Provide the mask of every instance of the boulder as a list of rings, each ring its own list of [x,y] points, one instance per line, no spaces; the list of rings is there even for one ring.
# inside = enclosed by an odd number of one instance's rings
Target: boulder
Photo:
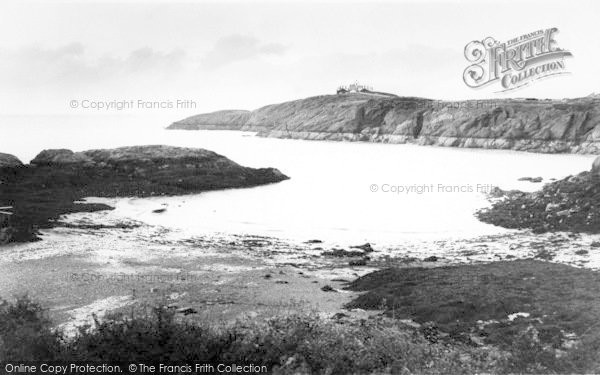
[[[10,154],[2,153],[0,153],[0,168],[4,168],[6,167],[10,168],[20,166],[22,165],[22,162],[16,157]]]
[[[176,309],[176,313],[177,313],[185,315],[196,314],[197,312],[197,310],[191,307],[184,307]]]
[[[370,243],[366,243],[362,245],[351,246],[351,248],[354,248],[361,249],[367,253],[373,252],[374,251]]]
[[[93,164],[92,160],[87,156],[81,153],[74,153],[73,151],[66,149],[50,149],[48,150],[44,150],[37,155],[31,162],[32,165],[39,166],[56,166],[78,164]]]
[[[522,177],[517,180],[519,181],[526,181],[534,183],[538,183],[543,181],[543,178],[541,177]]]

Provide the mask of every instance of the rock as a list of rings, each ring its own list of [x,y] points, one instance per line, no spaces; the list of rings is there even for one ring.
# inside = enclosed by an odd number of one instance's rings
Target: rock
[[[330,280],[333,282],[347,283],[351,282],[350,281],[346,279],[342,278],[335,278]]]
[[[36,227],[53,227],[56,217],[65,214],[83,211],[87,212],[110,209],[107,204],[93,203],[72,204],[85,196],[114,197],[144,197],[162,195],[178,195],[223,189],[251,187],[282,181],[289,178],[274,168],[252,168],[242,166],[223,156],[208,150],[157,145],[125,147],[113,149],[76,152],[67,149],[45,150],[39,153],[27,167],[15,168],[13,173],[2,173],[0,180],[2,188],[2,199],[20,208],[13,217],[16,234],[12,239],[19,242],[39,239]],[[3,157],[4,163],[12,165],[16,163],[15,158]],[[154,213],[165,212],[162,208]]]
[[[153,213],[163,213],[168,209],[164,208],[158,208],[160,209],[156,209],[151,212]]]
[[[371,243],[366,243],[362,245],[352,246],[350,247],[353,248],[361,249],[367,253],[372,252],[374,251],[370,244]]]
[[[544,260],[550,260],[554,259],[555,255],[555,254],[547,250],[541,250],[533,257]]]
[[[321,240],[316,239],[312,239],[307,241],[304,243],[311,244],[318,244],[324,242]]]
[[[322,253],[323,256],[334,257],[360,257],[364,256],[365,253],[362,251],[349,251],[341,249],[333,249],[330,251],[326,251]]]
[[[337,292],[334,288],[329,285],[326,285],[322,287],[321,290],[325,292]]]
[[[51,149],[49,150],[44,150],[37,155],[30,163],[31,165],[40,166],[56,166],[78,164],[94,165],[94,163],[91,158],[81,153],[74,153],[73,151],[66,149]]]
[[[354,260],[349,261],[349,266],[366,266],[367,264],[367,259],[363,258],[364,259]]]
[[[561,180],[548,183],[539,191],[528,193],[520,192],[508,195],[505,199],[493,202],[490,208],[480,210],[475,214],[479,219],[485,222],[513,229],[521,229],[530,228],[535,234],[540,233],[561,231],[573,233],[600,233],[600,185],[590,172],[583,172],[574,176],[569,176]]]
[[[436,262],[440,259],[436,256],[432,256],[428,257],[422,260],[425,262]]]
[[[74,153],[73,151],[64,149],[50,150],[44,150],[31,161],[32,166],[93,166],[99,168],[119,171],[128,173],[130,177],[143,177],[152,172],[161,171],[161,175],[167,175],[171,181],[185,182],[184,178],[193,176],[197,181],[199,173],[212,174],[218,171],[222,175],[236,173],[237,183],[241,185],[252,186],[252,180],[261,179],[267,182],[278,182],[289,178],[274,168],[255,169],[243,167],[223,156],[208,150],[197,148],[187,148],[159,145],[134,146],[111,149],[98,149]]]
[[[507,192],[503,190],[496,186],[494,186],[488,193],[489,196],[493,198],[497,198],[505,196]]]
[[[16,167],[21,166],[23,165],[21,161],[16,157],[10,154],[2,153],[0,153],[0,168],[12,168]]]
[[[271,245],[271,243],[269,240],[255,239],[246,239],[242,240],[242,242],[245,246],[252,247],[263,247]]]
[[[592,242],[590,246],[593,248],[600,248],[600,241],[596,241]]]
[[[585,255],[589,253],[587,250],[579,250],[574,252],[576,253],[574,254],[579,255]]]
[[[593,161],[591,172],[593,177],[600,178],[600,156],[599,156]]]
[[[413,321],[412,319],[399,319],[399,322],[403,323],[403,324],[417,329],[421,328],[421,324],[418,323]]]
[[[191,307],[184,307],[176,310],[176,313],[179,313],[185,315],[196,314],[197,312],[198,311]]]
[[[528,181],[534,183],[538,183],[543,181],[543,178],[541,177],[522,177],[517,180],[522,181]]]

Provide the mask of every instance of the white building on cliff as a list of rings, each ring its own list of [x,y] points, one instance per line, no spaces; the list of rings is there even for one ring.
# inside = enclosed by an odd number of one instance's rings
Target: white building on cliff
[[[337,94],[356,93],[365,93],[371,92],[373,91],[372,87],[365,85],[359,84],[357,80],[355,82],[347,86],[339,86],[337,90]]]

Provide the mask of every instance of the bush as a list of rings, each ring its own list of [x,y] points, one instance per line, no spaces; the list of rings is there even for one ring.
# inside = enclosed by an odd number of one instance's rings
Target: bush
[[[68,339],[51,329],[51,323],[42,307],[23,296],[10,303],[4,300],[0,304],[0,358],[13,361],[48,360],[114,363],[118,362],[177,363],[194,361],[215,365],[225,363],[264,365],[274,374],[454,374],[527,372],[532,373],[580,373],[598,370],[597,354],[600,348],[599,336],[590,336],[558,360],[551,349],[540,344],[535,331],[524,332],[508,352],[501,352],[493,348],[476,348],[457,343],[434,344],[426,340],[417,330],[410,331],[395,319],[377,317],[364,320],[330,320],[315,314],[290,314],[254,320],[242,319],[230,324],[193,324],[162,306],[144,310],[132,311],[131,315],[113,314],[101,322],[96,321],[93,327],[82,327],[74,338]]]
[[[82,329],[77,337],[64,345],[69,360],[110,362],[117,361],[164,362],[183,362],[193,360],[209,364],[229,363],[263,365],[279,374],[312,373],[316,374],[391,373],[472,373],[485,368],[490,359],[466,347],[455,348],[439,345],[432,345],[421,337],[403,329],[394,321],[386,318],[355,322],[351,321],[339,322],[321,318],[316,315],[287,315],[255,321],[239,320],[232,324],[214,327],[197,325],[177,320],[173,313],[161,306],[146,314],[138,313],[130,317],[124,315],[116,316],[97,325],[94,330]]]
[[[19,296],[13,303],[0,299],[0,358],[8,360],[19,360],[24,361],[50,359],[54,358],[59,350],[62,339],[59,333],[52,332],[51,323],[44,309],[38,304],[32,301],[26,296]]]

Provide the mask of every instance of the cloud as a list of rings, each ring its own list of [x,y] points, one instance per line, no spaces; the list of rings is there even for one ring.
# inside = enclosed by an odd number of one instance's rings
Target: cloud
[[[140,74],[155,76],[173,75],[182,69],[186,55],[182,50],[175,50],[167,52],[157,51],[148,47],[143,47],[132,51],[123,56],[93,56],[87,53],[83,44],[77,42],[51,48],[34,45],[11,50],[0,50],[0,84],[10,87],[23,88],[31,88],[51,86],[68,87],[86,86],[132,78],[139,78]]]
[[[271,43],[263,44],[256,38],[249,36],[234,34],[222,38],[217,41],[212,50],[207,53],[202,60],[203,67],[210,69],[215,69],[235,62],[252,59],[262,56],[269,55],[283,55],[288,47],[281,44],[275,43]]]
[[[464,58],[462,49],[458,46],[455,48],[439,47],[417,44],[412,44],[404,48],[391,50],[383,54],[382,58],[395,64],[400,64],[411,71],[421,73],[435,71],[446,70],[449,64],[454,64],[458,63],[467,65],[467,61]]]
[[[186,54],[183,50],[175,50],[167,53],[153,50],[152,48],[146,47],[132,51],[125,61],[126,65],[133,69],[163,69],[161,68],[176,70],[181,67]]]

